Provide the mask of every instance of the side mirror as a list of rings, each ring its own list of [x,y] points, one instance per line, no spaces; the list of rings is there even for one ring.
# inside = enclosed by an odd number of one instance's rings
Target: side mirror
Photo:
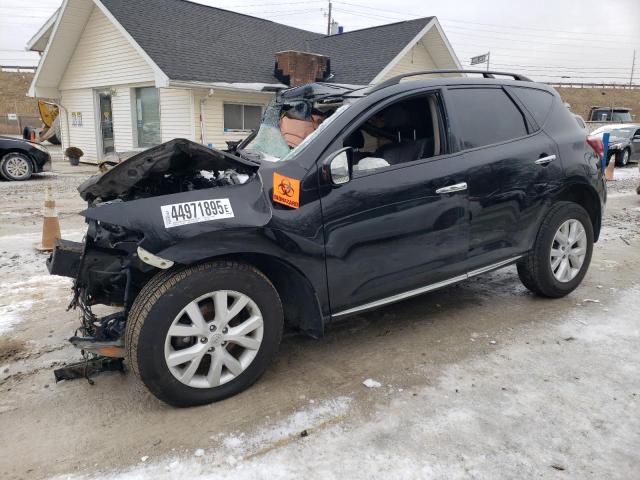
[[[351,160],[352,147],[345,147],[329,156],[324,163],[324,167],[325,177],[328,177],[333,185],[339,185],[347,183],[351,180],[352,169]]]

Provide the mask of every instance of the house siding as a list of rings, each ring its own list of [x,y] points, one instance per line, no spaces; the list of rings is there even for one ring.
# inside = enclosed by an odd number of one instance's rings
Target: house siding
[[[193,141],[196,139],[195,130],[195,117],[193,105],[193,98],[192,91],[187,89],[169,88],[161,88],[159,92],[161,119],[161,140],[164,142],[177,138],[185,138]]]
[[[121,152],[130,151],[134,149],[134,143],[132,105],[132,88],[128,87],[119,87],[114,90],[115,95],[112,95],[112,112],[115,147],[115,152]]]
[[[225,102],[232,103],[239,103],[255,105],[260,105],[266,107],[275,96],[270,93],[248,92],[234,92],[230,91],[216,90],[212,96],[207,97],[207,90],[196,90],[194,93],[194,116],[196,136],[195,137],[196,141],[200,142],[200,111],[201,101],[206,98],[204,107],[205,121],[205,134],[204,145],[211,144],[215,148],[223,149],[227,148],[226,141],[236,141],[245,138],[250,132],[224,132],[223,106]]]
[[[433,70],[438,68],[430,53],[422,42],[418,42],[403,56],[384,76],[380,81],[383,81],[394,76],[421,70]]]
[[[80,89],[62,92],[61,103],[65,108],[63,112],[68,117],[62,119],[61,124],[63,147],[74,146],[80,147],[84,153],[82,161],[95,162],[97,158],[97,147],[96,143],[97,133],[95,123],[95,109],[93,93],[93,89]],[[72,112],[78,112],[82,113],[82,126],[73,126],[71,116]]]
[[[59,85],[59,91],[91,87],[100,87],[154,81],[154,72],[149,65],[126,39],[98,8],[94,7],[70,61]]]

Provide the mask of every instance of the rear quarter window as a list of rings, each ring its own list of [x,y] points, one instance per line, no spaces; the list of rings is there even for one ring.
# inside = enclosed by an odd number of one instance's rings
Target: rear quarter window
[[[544,124],[550,112],[553,100],[553,95],[545,91],[531,88],[521,87],[512,87],[513,91],[526,108],[531,114],[540,128]]]
[[[524,116],[517,106],[501,88],[457,88],[449,90],[448,95],[454,109],[458,127],[459,127],[464,149],[469,149],[499,143],[528,135],[528,131]]]

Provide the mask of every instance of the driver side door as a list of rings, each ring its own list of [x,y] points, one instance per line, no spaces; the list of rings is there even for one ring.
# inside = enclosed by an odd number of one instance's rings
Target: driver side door
[[[426,158],[406,158],[402,162],[369,171],[361,171],[345,184],[328,186],[321,178],[321,202],[323,218],[328,285],[332,316],[337,317],[354,313],[425,292],[464,274],[464,263],[468,247],[469,222],[464,155],[448,153],[444,134],[447,130],[442,108],[442,102],[438,101],[438,120],[444,143],[439,154]],[[335,152],[343,148],[346,139],[373,115],[395,102],[391,101],[375,111],[371,111],[336,139],[327,151]],[[426,116],[435,113],[425,110],[422,114]],[[427,95],[439,96],[438,92],[428,92]],[[396,101],[407,101],[405,96]]]

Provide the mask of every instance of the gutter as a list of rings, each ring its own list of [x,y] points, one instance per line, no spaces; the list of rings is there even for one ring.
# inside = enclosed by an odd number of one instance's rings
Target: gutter
[[[226,91],[236,92],[259,93],[272,94],[282,89],[290,88],[289,86],[281,83],[272,84],[252,83],[238,83],[214,82],[180,81],[170,79],[167,86],[171,88],[189,88],[212,89]]]

